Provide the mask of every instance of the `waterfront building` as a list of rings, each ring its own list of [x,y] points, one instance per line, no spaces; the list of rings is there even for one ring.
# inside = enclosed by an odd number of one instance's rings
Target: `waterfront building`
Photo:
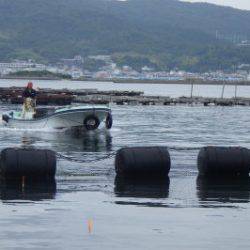
[[[80,68],[83,67],[84,61],[84,59],[79,55],[75,56],[74,58],[68,59],[61,59],[61,63],[64,64],[62,65],[70,68],[72,67],[76,67]]]
[[[42,64],[35,63],[30,60],[28,61],[19,60],[15,60],[11,62],[0,62],[0,73],[1,75],[5,75],[11,73],[21,71],[42,71],[46,70],[46,65]]]

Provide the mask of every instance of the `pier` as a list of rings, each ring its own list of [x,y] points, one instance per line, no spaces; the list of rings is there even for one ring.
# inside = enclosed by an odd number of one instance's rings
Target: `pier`
[[[237,97],[229,98],[224,98],[223,95],[219,98],[196,97],[192,95],[189,97],[182,96],[184,97],[173,98],[166,96],[146,96],[143,92],[135,91],[100,91],[96,89],[81,89],[77,90],[61,89],[39,89],[37,99],[37,105],[69,105],[73,103],[90,104],[101,104],[106,105],[110,104],[123,105],[192,105],[215,106],[232,106],[236,105],[245,106],[250,106],[250,98]],[[18,87],[14,87],[6,88],[2,87],[0,90],[0,102],[4,103],[17,104],[22,104],[23,102],[22,94],[23,88]]]

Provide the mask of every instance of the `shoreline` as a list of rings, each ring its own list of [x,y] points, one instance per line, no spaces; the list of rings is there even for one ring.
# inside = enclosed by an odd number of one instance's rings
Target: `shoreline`
[[[147,79],[143,80],[137,79],[119,79],[115,78],[111,79],[100,78],[82,79],[67,79],[56,77],[24,77],[2,76],[0,79],[5,80],[35,80],[60,81],[65,80],[65,81],[86,82],[96,82],[96,83],[100,82],[118,84],[153,84],[178,85],[213,85],[240,86],[250,86],[250,81],[240,81],[236,82],[228,81],[207,81],[194,79],[192,83],[190,80],[181,80],[177,81],[171,80],[160,80],[152,79],[154,80]]]
[[[155,80],[147,79],[143,80],[137,79],[120,79],[114,78],[110,79],[100,78],[92,78],[90,79],[72,79],[71,81],[93,82],[102,82],[118,84],[153,84],[151,85],[156,84],[175,85],[212,85],[217,86],[215,85],[240,86],[250,86],[250,81],[240,81],[236,82],[228,81],[208,81],[198,80],[196,79],[192,82],[189,80],[172,81],[168,80],[159,80],[153,79]]]
[[[176,85],[174,84],[181,85],[223,85],[227,85],[236,86],[234,85],[241,86],[250,86],[250,81],[241,81],[237,82],[227,81],[207,81],[194,79],[192,83],[190,80],[181,80],[177,81],[171,80],[155,80],[157,79],[152,80],[146,79],[148,80],[126,79],[113,79],[114,84],[115,83],[122,84],[134,84],[132,83],[141,84],[169,84]]]
[[[56,77],[27,77],[29,76],[25,77],[21,77],[9,76],[3,76],[1,77],[0,78],[0,79],[5,80],[67,80],[62,78]]]

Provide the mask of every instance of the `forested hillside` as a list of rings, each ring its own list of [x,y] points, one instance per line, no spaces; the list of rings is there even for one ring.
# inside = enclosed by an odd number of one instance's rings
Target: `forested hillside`
[[[230,69],[242,63],[250,63],[250,47],[239,47],[228,39],[216,39],[216,32],[225,36],[238,37],[250,37],[250,12],[207,4],[194,4],[172,0],[130,0],[126,1],[102,0],[0,0],[0,60],[7,60],[15,58],[31,58],[41,61],[55,61],[63,57],[71,57],[77,54],[85,55],[106,54],[111,54],[116,61],[121,64],[130,62],[134,67],[139,67],[144,64],[160,69],[171,69],[177,67],[181,69],[196,71],[201,71],[219,69]]]

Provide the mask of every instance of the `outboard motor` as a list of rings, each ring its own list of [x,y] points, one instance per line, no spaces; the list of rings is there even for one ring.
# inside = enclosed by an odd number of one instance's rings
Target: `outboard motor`
[[[9,117],[8,115],[4,114],[2,116],[2,120],[7,123],[8,123],[10,118]]]

